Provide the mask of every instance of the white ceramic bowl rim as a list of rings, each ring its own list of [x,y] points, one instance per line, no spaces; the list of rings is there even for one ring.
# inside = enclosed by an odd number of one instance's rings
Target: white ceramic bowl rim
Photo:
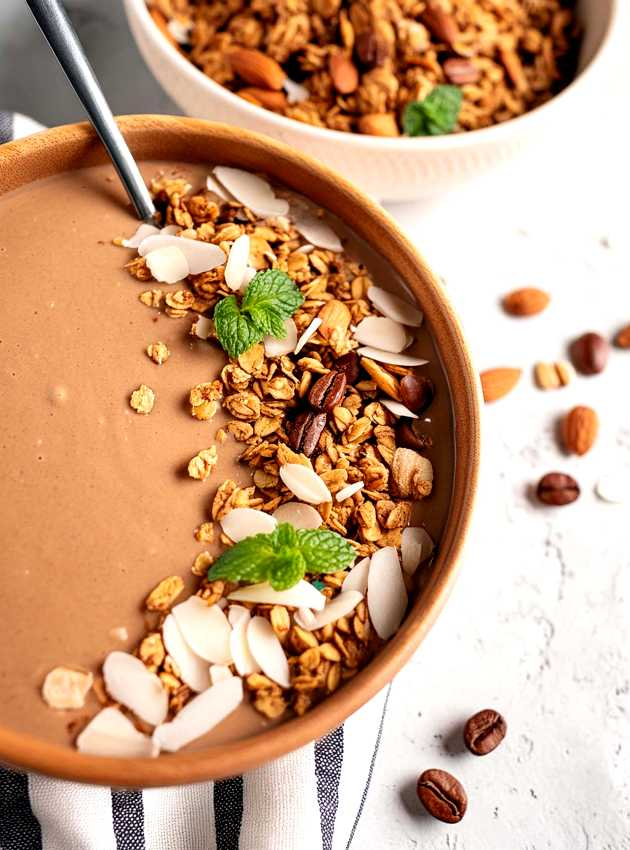
[[[302,130],[312,137],[327,141],[339,139],[358,148],[382,149],[391,152],[417,150],[455,150],[467,146],[472,142],[489,143],[497,142],[512,134],[513,130],[548,114],[549,110],[559,103],[565,103],[585,78],[590,78],[593,69],[609,46],[611,34],[618,15],[620,0],[612,0],[610,15],[599,45],[588,63],[564,89],[548,101],[521,115],[496,125],[460,133],[429,137],[403,137],[389,138],[353,133],[318,127],[283,116],[254,105],[208,77],[172,45],[160,30],[148,11],[146,0],[126,0],[136,6],[145,26],[154,34],[164,50],[168,53],[182,72],[193,84],[199,83],[214,95],[233,104],[236,100],[241,108],[255,119],[260,120],[260,111],[264,111],[266,121],[280,129]]]

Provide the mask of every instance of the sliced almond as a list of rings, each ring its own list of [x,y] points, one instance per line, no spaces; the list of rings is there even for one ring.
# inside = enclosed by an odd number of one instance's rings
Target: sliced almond
[[[244,619],[247,623],[250,618],[250,613],[248,609],[241,605],[230,605],[227,614],[230,625],[234,628]]]
[[[301,580],[295,586],[283,591],[276,591],[267,583],[262,583],[241,587],[229,594],[228,599],[232,601],[237,601],[294,607],[305,607],[320,611],[326,603],[326,598],[323,594],[307,581]]]
[[[299,502],[292,501],[285,503],[275,510],[272,516],[280,523],[288,522],[297,529],[315,529],[320,527],[323,521],[321,515],[315,508],[310,505]]]
[[[381,639],[386,640],[396,632],[402,621],[407,607],[408,598],[396,549],[392,547],[386,547],[376,551],[371,558],[368,580],[368,608],[371,621],[377,633]]]
[[[322,323],[322,319],[319,317],[315,317],[309,324],[299,338],[294,350],[294,354],[298,354],[307,343],[310,338],[314,335]]]
[[[173,18],[168,21],[166,25],[170,33],[178,44],[182,45],[186,45],[190,44],[190,35],[192,27],[192,23],[186,23],[177,19]]]
[[[179,226],[175,224],[171,225],[168,225],[160,229],[159,232],[162,235],[176,235],[182,230]]]
[[[265,336],[263,340],[266,357],[279,357],[294,352],[297,342],[297,329],[294,321],[291,317],[283,321],[284,323],[286,334],[283,339],[276,338],[271,336]]]
[[[289,209],[289,204],[285,199],[277,198],[270,184],[263,178],[240,169],[224,166],[217,166],[214,170],[214,174],[223,186],[241,203],[263,218],[286,215]]]
[[[383,406],[396,416],[416,419],[419,417],[400,402],[390,399],[381,398],[379,401]]]
[[[332,501],[332,496],[327,486],[320,476],[311,469],[300,464],[285,464],[279,468],[280,477],[287,488],[299,499],[310,504],[318,505],[323,503]]]
[[[210,686],[210,680],[207,662],[195,653],[186,642],[173,615],[169,613],[164,622],[162,628],[162,636],[165,648],[178,669],[182,680],[195,692],[201,692]]]
[[[143,240],[138,249],[139,256],[146,256],[158,249],[176,247],[183,253],[187,261],[188,267],[188,274],[199,274],[213,269],[225,263],[226,257],[222,249],[216,245],[199,240],[170,235],[161,234],[150,236]]]
[[[358,562],[350,571],[343,581],[342,588],[344,592],[353,590],[365,594],[367,590],[370,559],[369,557],[365,557]]]
[[[175,752],[194,740],[209,732],[236,710],[243,700],[243,687],[241,678],[233,676],[215,684],[186,704],[171,722],[162,724],[154,731],[153,740],[160,749],[169,752]]]
[[[339,238],[332,228],[323,220],[307,212],[300,210],[295,213],[294,226],[303,237],[310,243],[317,247],[336,252],[341,252],[343,247]]]
[[[198,339],[207,340],[211,335],[213,333],[214,327],[213,321],[204,316],[199,316],[194,325],[194,334]]]
[[[431,555],[434,549],[434,542],[424,527],[408,527],[403,530],[401,540],[402,569],[409,575],[413,575],[416,571],[419,565]]]
[[[184,602],[174,607],[172,613],[187,644],[197,655],[209,662],[227,664],[231,663],[231,655],[229,646],[231,627],[223,611],[217,605],[209,605],[199,597],[191,596]]]
[[[300,611],[295,614],[295,620],[298,625],[307,631],[313,631],[336,621],[342,617],[349,615],[363,599],[363,593],[352,589],[343,591],[332,599],[325,608],[313,616],[305,619],[301,618]]]
[[[159,748],[151,738],[138,731],[130,720],[114,707],[108,707],[103,709],[94,717],[77,738],[76,745],[79,751],[91,755],[111,757],[148,758],[158,756]]]
[[[284,688],[289,688],[289,671],[288,662],[281,643],[268,620],[263,617],[254,616],[247,626],[247,640],[251,654],[266,676]]]
[[[418,310],[416,306],[412,304],[408,301],[382,288],[373,286],[368,288],[367,293],[367,297],[384,316],[404,325],[415,327],[421,326],[424,317],[422,312]]]
[[[362,489],[364,488],[365,484],[363,480],[361,480],[343,488],[336,493],[335,496],[336,501],[341,502],[351,497]]]
[[[145,238],[151,235],[156,235],[160,233],[160,229],[152,224],[141,223],[131,237],[121,240],[121,245],[127,248],[137,248]]]
[[[613,470],[603,475],[596,484],[596,492],[599,498],[611,504],[623,504],[630,501],[630,470]]]
[[[124,705],[132,711],[141,719],[153,725],[162,723],[168,711],[168,696],[158,676],[148,670],[140,659],[121,651],[113,651],[106,658],[103,665],[103,674],[106,690],[113,700]]]
[[[230,638],[230,645],[233,661],[237,671],[240,676],[246,676],[259,671],[260,667],[250,650],[248,639],[248,627],[251,617],[250,612],[243,608],[246,613],[240,616],[232,631]]]
[[[426,365],[429,361],[423,358],[413,356],[402,353],[398,353],[390,352],[368,346],[362,346],[357,349],[357,354],[389,365],[396,365],[404,367],[412,367]]]
[[[151,251],[146,256],[146,263],[153,277],[156,281],[169,284],[173,284],[181,281],[186,278],[189,273],[189,266],[185,254],[176,246],[164,246]],[[162,238],[158,236],[148,238]]]
[[[208,190],[218,196],[221,200],[230,201],[236,200],[227,190],[211,173],[206,178],[206,186]]]
[[[355,338],[364,345],[379,348],[391,352],[398,353],[408,346],[409,342],[408,334],[403,325],[389,318],[372,316],[363,319],[357,326],[354,332]]]
[[[302,102],[310,97],[310,92],[305,86],[288,78],[286,78],[283,84],[283,88],[286,93],[288,102],[289,104],[293,104]]]
[[[85,698],[92,686],[94,680],[91,672],[77,670],[65,667],[56,667],[47,674],[42,687],[42,696],[46,703],[52,708],[61,710],[82,708],[85,704]]]
[[[227,679],[232,678],[233,674],[229,667],[224,665],[215,665],[210,665],[209,672],[210,678],[212,685],[218,684],[218,683]]]
[[[257,534],[267,534],[273,532],[277,526],[277,522],[271,515],[259,510],[248,508],[234,508],[219,521],[223,531],[232,541],[236,542]]]
[[[243,285],[245,275],[248,265],[250,245],[250,237],[246,234],[241,234],[233,243],[230,249],[224,271],[224,276],[225,282],[230,289],[234,291],[239,291]]]

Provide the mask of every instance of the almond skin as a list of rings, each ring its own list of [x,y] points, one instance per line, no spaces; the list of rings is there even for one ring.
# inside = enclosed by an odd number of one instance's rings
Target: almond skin
[[[630,325],[628,325],[623,328],[617,332],[614,341],[616,346],[623,349],[630,349]]]
[[[239,96],[255,104],[274,111],[282,111],[286,108],[288,104],[286,96],[283,91],[275,91],[251,87],[247,87],[238,91]]]
[[[521,377],[522,370],[514,368],[502,367],[487,370],[482,372],[480,376],[484,400],[487,404],[493,402],[507,395],[514,387]]]
[[[590,450],[596,439],[599,428],[599,422],[597,414],[592,408],[585,406],[575,406],[566,416],[562,424],[562,435],[564,444],[568,453],[582,456]]]
[[[542,312],[548,305],[550,301],[550,296],[542,290],[535,288],[523,288],[514,291],[506,295],[503,299],[503,307],[505,311],[511,315],[519,317],[528,317]]]
[[[229,52],[229,60],[233,70],[239,77],[252,86],[264,89],[277,91],[281,90],[286,78],[286,74],[280,65],[270,57],[257,50],[238,48]]]
[[[373,114],[367,114],[360,117],[358,123],[359,133],[385,137],[392,137],[399,136],[400,132],[397,124],[396,117],[391,113],[377,113]]]
[[[334,86],[337,91],[342,94],[349,94],[354,92],[358,88],[359,82],[359,76],[357,68],[349,57],[344,53],[340,52],[332,55],[329,62],[329,71]]]

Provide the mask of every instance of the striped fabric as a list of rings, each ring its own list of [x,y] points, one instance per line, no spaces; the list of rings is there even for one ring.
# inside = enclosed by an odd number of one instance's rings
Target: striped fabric
[[[244,776],[213,783],[144,790],[118,790],[63,781],[37,775],[25,775],[0,768],[0,850],[349,850],[356,847],[355,835],[373,777],[382,736],[389,693],[389,688],[324,738]]]
[[[117,790],[62,781],[36,775],[27,776],[0,767],[0,850],[351,850],[361,814],[367,800],[383,732],[389,692],[388,688],[327,736],[275,762],[264,765],[242,777],[187,786],[145,790]],[[0,144],[43,128],[27,117],[0,111]]]

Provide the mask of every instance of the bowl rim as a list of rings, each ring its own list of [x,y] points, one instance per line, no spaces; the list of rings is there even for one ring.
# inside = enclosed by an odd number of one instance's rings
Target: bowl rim
[[[581,87],[585,80],[591,81],[594,70],[599,67],[603,55],[609,52],[612,34],[619,14],[620,0],[611,0],[610,14],[601,41],[589,62],[571,81],[567,86],[547,101],[531,110],[502,123],[461,133],[410,138],[402,136],[392,138],[345,132],[328,128],[322,128],[289,118],[253,104],[221,85],[205,74],[177,50],[162,32],[150,14],[146,0],[123,0],[128,18],[132,9],[136,13],[150,39],[163,55],[174,62],[193,85],[199,85],[208,94],[212,95],[233,108],[241,108],[250,119],[268,123],[263,132],[292,131],[309,137],[314,141],[342,143],[360,149],[381,150],[385,152],[428,152],[457,150],[476,144],[490,145],[504,141],[520,129],[524,130],[549,114],[551,109],[566,105],[574,99],[576,88]]]
[[[219,160],[252,168],[243,158],[250,157],[269,162],[268,172],[293,189],[290,182],[315,178],[311,195],[319,205],[332,188],[336,198],[327,207],[338,216],[340,206],[346,206],[346,221],[352,212],[352,226],[361,236],[371,228],[380,235],[379,251],[421,301],[449,388],[454,456],[451,498],[438,553],[426,582],[398,632],[363,670],[336,692],[306,714],[246,738],[197,752],[163,755],[156,759],[126,759],[91,756],[0,726],[0,762],[75,781],[126,787],[164,786],[220,778],[241,773],[287,753],[329,732],[382,689],[408,660],[441,611],[456,577],[459,557],[469,527],[477,485],[480,445],[480,384],[457,318],[441,285],[388,212],[338,174],[312,158],[261,134],[199,119],[156,115],[119,117],[118,122],[136,156],[144,160],[164,158],[164,151],[185,150],[179,161],[202,161],[193,151],[205,152],[214,140],[228,151]],[[42,177],[108,159],[89,124],[73,124],[52,129],[0,146],[0,194]]]

